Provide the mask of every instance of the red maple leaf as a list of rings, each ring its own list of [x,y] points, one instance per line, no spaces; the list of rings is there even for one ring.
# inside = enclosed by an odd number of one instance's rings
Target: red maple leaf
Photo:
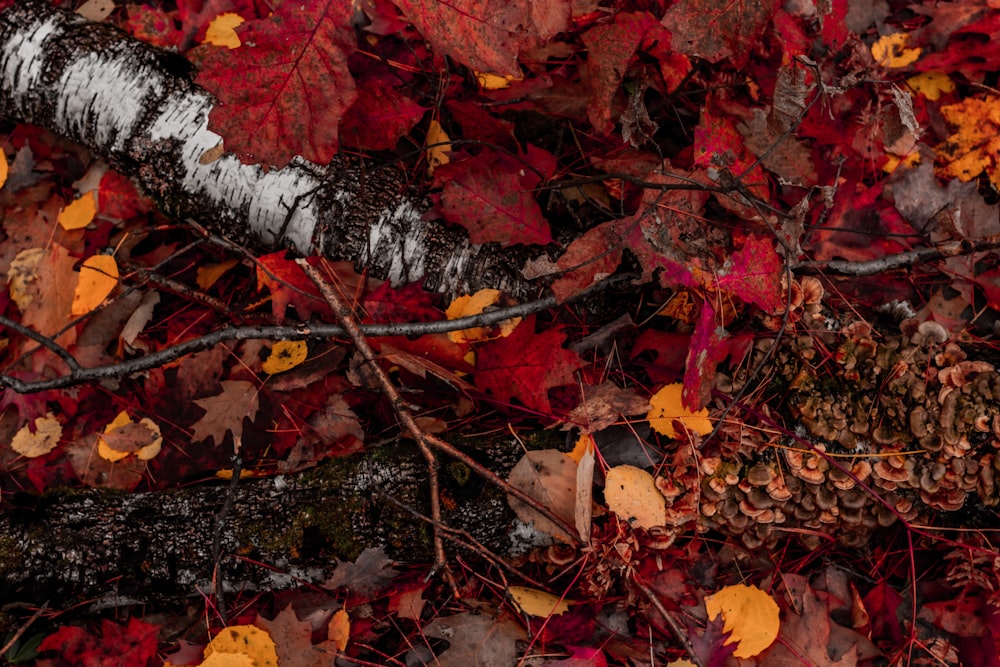
[[[651,13],[646,12],[634,13],[625,12],[615,16],[613,23],[597,25],[583,35],[583,41],[589,52],[588,63],[592,66],[590,80],[593,91],[588,102],[588,115],[595,128],[607,136],[614,129],[611,119],[612,101],[628,68],[629,62],[645,38],[661,40],[669,43],[670,35]]]
[[[516,76],[521,74],[516,56],[519,52],[541,44],[566,28],[570,15],[570,4],[559,0],[457,0],[450,2],[435,0],[393,0],[397,6],[431,45],[439,55],[446,55],[481,72]]]
[[[369,150],[393,150],[400,138],[408,133],[423,115],[425,108],[396,90],[399,81],[382,72],[358,80],[358,98],[345,115],[341,125],[341,133],[344,143],[357,148]]]
[[[512,157],[487,149],[478,155],[439,167],[435,172],[435,183],[443,186],[441,209],[446,219],[462,226],[468,231],[471,242],[477,244],[497,242],[504,246],[516,244],[546,244],[552,242],[551,232],[539,205],[535,200],[533,190],[541,181],[541,177],[522,163]]]
[[[225,146],[245,161],[284,167],[296,154],[319,164],[327,164],[338,151],[338,123],[356,98],[355,85],[347,67],[347,54],[353,50],[354,35],[348,29],[352,5],[334,0],[322,2],[282,3],[269,18],[246,22],[237,31],[243,45],[235,49],[220,49],[206,60],[197,81],[221,101],[210,113],[210,127],[225,137]]]
[[[100,637],[95,637],[82,628],[73,626],[64,626],[44,640],[39,647],[39,651],[58,651],[61,657],[70,664],[86,667],[107,667],[113,665],[133,665],[140,667],[148,664],[156,656],[159,627],[132,617],[126,627],[104,619]]]
[[[549,389],[574,383],[574,374],[583,364],[576,354],[562,347],[565,337],[560,328],[556,327],[535,335],[535,317],[529,317],[519,325],[509,337],[495,340],[485,344],[477,350],[475,384],[481,390],[504,402],[516,399],[525,406],[544,414],[553,414],[548,395]]]

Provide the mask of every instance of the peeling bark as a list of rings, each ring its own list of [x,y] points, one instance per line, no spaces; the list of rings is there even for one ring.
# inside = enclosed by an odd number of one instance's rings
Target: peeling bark
[[[429,290],[454,293],[474,291],[487,285],[523,297],[539,291],[519,273],[525,260],[540,253],[521,247],[501,249],[496,244],[472,245],[462,229],[422,218],[429,205],[408,191],[402,173],[391,167],[378,168],[360,159],[343,156],[327,167],[297,159],[284,169],[266,171],[257,165],[244,165],[231,153],[203,165],[199,159],[222,142],[222,137],[208,129],[208,115],[217,101],[191,81],[191,64],[176,54],[160,51],[108,25],[93,23],[41,0],[20,0],[0,16],[0,116],[43,126],[86,146],[136,182],[169,216],[194,219],[234,241],[272,249],[289,247],[304,255],[319,253],[332,259],[353,261],[374,276],[399,284],[422,281]]]

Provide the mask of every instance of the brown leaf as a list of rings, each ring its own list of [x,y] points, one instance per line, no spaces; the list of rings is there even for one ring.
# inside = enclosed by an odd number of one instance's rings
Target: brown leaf
[[[258,389],[252,382],[227,380],[221,382],[223,392],[219,395],[193,401],[206,410],[206,414],[192,425],[193,437],[194,441],[203,441],[210,437],[214,439],[216,446],[220,445],[225,438],[226,432],[232,432],[234,436],[242,436],[244,418],[254,419],[259,408]]]

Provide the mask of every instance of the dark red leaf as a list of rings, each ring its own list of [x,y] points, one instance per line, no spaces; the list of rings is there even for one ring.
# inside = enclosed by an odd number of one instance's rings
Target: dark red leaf
[[[342,141],[353,147],[369,150],[390,150],[395,148],[399,139],[408,133],[424,114],[425,108],[398,92],[395,79],[381,72],[358,80],[358,98],[344,116],[341,126]]]
[[[210,127],[224,137],[226,148],[236,153],[243,161],[285,166],[296,154],[319,164],[327,164],[337,152],[339,122],[356,98],[355,85],[347,66],[347,52],[353,49],[354,34],[348,28],[351,15],[350,4],[332,0],[303,3],[285,2],[268,18],[247,22],[237,30],[242,44],[238,49],[220,49],[206,60],[197,81],[221,100],[210,115]]]

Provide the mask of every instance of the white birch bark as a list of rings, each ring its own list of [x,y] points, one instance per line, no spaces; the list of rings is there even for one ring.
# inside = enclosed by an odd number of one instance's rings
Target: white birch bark
[[[343,158],[324,168],[298,158],[284,169],[267,171],[256,165],[244,165],[231,153],[204,165],[200,158],[223,140],[208,128],[208,116],[216,100],[190,80],[190,64],[180,56],[155,49],[107,25],[90,23],[77,15],[54,8],[42,0],[20,0],[0,16],[0,116],[40,125],[87,146],[137,183],[169,216],[194,219],[235,241],[272,249],[289,247],[305,255],[316,253],[352,261],[372,275],[398,284],[422,281],[428,289],[455,294],[489,286],[523,296],[537,290],[518,272],[528,254],[523,248],[501,250],[492,245],[471,245],[464,230],[421,219],[428,205],[407,192],[398,170],[374,167],[359,160]]]

